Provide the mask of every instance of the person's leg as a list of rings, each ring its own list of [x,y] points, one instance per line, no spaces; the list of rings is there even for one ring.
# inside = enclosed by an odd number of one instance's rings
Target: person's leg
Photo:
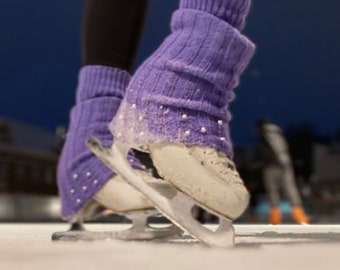
[[[282,172],[278,167],[274,166],[267,166],[263,171],[263,179],[269,202],[272,208],[273,207],[278,207],[280,203],[281,199],[280,198],[280,185],[279,181],[280,179],[280,175]]]
[[[292,205],[302,205],[302,200],[297,187],[296,185],[294,173],[292,169],[289,165],[285,165],[282,170],[282,187],[285,194]]]
[[[161,175],[177,187],[214,211],[227,217],[233,219],[241,215],[248,203],[249,195],[231,160],[232,154],[232,144],[229,133],[229,122],[231,118],[228,107],[234,96],[233,90],[237,85],[241,74],[254,52],[254,45],[240,33],[250,5],[250,0],[181,0],[179,9],[172,15],[171,26],[172,32],[158,49],[141,66],[133,76],[117,115],[110,125],[111,132],[120,143],[126,143],[135,147],[143,145],[148,149],[155,164]]]
[[[138,45],[138,41],[142,28],[145,9],[147,4],[147,0],[136,0],[132,1],[118,0],[88,0],[86,5],[83,30],[84,39],[83,50],[84,64],[79,73],[79,79],[76,94],[76,103],[71,112],[69,128],[58,166],[57,174],[59,191],[62,203],[62,214],[65,219],[71,220],[80,210],[84,208],[107,182],[115,176],[110,170],[87,149],[85,142],[89,137],[94,136],[98,138],[108,145],[112,143],[113,138],[108,128],[108,124],[116,112],[124,95],[127,86],[130,80],[130,75],[127,71],[131,70]],[[134,168],[142,170],[142,166],[131,152],[128,158]],[[136,204],[142,203],[142,208],[151,206],[136,193]],[[121,210],[125,210],[123,205]]]
[[[282,187],[292,206],[291,215],[294,221],[298,223],[303,224],[309,223],[310,219],[308,216],[305,212],[302,206],[302,200],[296,184],[295,179],[294,173],[292,168],[291,165],[285,165],[282,171]]]
[[[83,57],[84,65],[101,65],[115,67],[125,70],[131,74],[144,24],[148,4],[148,0],[131,0],[127,1],[119,0],[88,0],[85,7],[83,25]]]
[[[269,219],[269,223],[272,224],[280,224],[282,221],[282,215],[279,207],[280,201],[280,183],[282,171],[279,167],[275,166],[267,166],[263,171],[263,178],[264,184],[270,205]]]

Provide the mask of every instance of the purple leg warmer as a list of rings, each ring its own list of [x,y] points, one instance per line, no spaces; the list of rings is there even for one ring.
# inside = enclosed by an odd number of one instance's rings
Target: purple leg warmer
[[[251,2],[250,0],[180,0],[180,9],[189,9],[200,10],[211,14],[225,21],[233,27],[239,29],[237,30],[242,30],[245,24],[245,20],[249,10]]]
[[[240,74],[245,68],[253,54],[255,46],[238,31],[244,24],[244,19],[249,8],[250,0],[209,0],[205,1],[183,0],[180,4],[180,9],[174,12],[171,23],[172,32],[165,40],[156,52],[143,63],[131,80],[118,112],[110,125],[110,129],[117,140],[133,145],[154,144],[178,144],[208,146],[232,156],[232,145],[229,133],[229,122],[231,117],[227,107],[234,97],[233,90],[238,84]]]
[[[59,193],[62,204],[62,216],[66,219],[70,219],[90,201],[94,195],[114,174],[98,159],[87,149],[85,142],[89,137],[94,136],[100,139],[105,145],[112,145],[112,135],[108,129],[108,125],[110,121],[115,114],[123,97],[126,87],[130,79],[130,75],[123,71],[115,68],[102,66],[85,66],[80,70],[76,101],[76,106],[72,109],[69,128],[58,166],[57,174]],[[143,167],[131,152],[128,158],[133,167],[141,170]]]

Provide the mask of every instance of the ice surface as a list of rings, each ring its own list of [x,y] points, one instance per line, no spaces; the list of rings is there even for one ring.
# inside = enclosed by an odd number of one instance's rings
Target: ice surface
[[[0,227],[0,270],[25,269],[45,270],[64,269],[84,270],[89,269],[127,269],[136,270],[142,269],[153,270],[202,269],[227,270],[246,269],[269,269],[274,270],[301,269],[340,269],[340,225],[279,225],[275,226],[267,225],[235,225],[236,236],[236,247],[225,249],[202,246],[194,242],[188,243],[179,241],[174,243],[127,242],[116,240],[108,240],[93,242],[54,242],[50,240],[53,232],[68,230],[68,224],[61,223],[55,224],[10,224],[2,223]],[[89,230],[98,230],[103,231],[127,229],[127,224],[91,224],[86,226]]]

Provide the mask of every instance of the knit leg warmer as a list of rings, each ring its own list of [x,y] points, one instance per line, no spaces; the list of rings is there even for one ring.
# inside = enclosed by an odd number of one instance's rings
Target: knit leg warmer
[[[94,136],[101,140],[105,145],[112,145],[112,135],[108,129],[108,125],[118,108],[130,79],[130,75],[123,71],[115,68],[102,66],[84,66],[80,72],[76,100],[76,104],[71,112],[69,129],[59,162],[57,171],[57,175],[59,192],[62,204],[62,216],[66,219],[70,219],[87,204],[104,184],[104,183],[115,175],[97,158],[89,151],[85,144],[86,141],[89,137]],[[128,158],[133,167],[138,169],[142,169],[142,165],[138,161],[131,152]]]
[[[211,14],[225,21],[233,27],[239,30],[242,30],[245,24],[245,20],[250,8],[251,0],[180,0],[180,9],[189,9],[200,10]]]
[[[234,9],[221,6],[221,10],[228,10],[242,15],[236,15],[226,12],[226,16],[218,17],[219,11],[215,14],[213,5],[206,10],[199,3],[212,3],[212,1],[181,1],[180,9],[174,12],[171,23],[171,33],[157,50],[142,64],[133,77],[128,87],[122,103],[116,116],[110,124],[110,129],[117,140],[132,145],[159,144],[176,144],[208,146],[232,156],[232,144],[229,133],[230,114],[227,107],[234,96],[233,90],[238,84],[240,74],[245,68],[254,52],[254,45],[234,27],[242,25],[247,9],[249,0],[234,1],[216,1],[216,3],[243,2]],[[200,8],[194,8],[196,2]]]

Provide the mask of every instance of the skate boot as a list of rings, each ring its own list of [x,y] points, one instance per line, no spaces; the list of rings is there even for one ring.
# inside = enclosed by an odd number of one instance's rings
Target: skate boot
[[[118,111],[109,127],[115,138],[115,142],[109,150],[95,140],[89,140],[89,147],[107,164],[150,199],[158,210],[183,229],[206,244],[220,246],[229,246],[233,240],[233,230],[230,222],[240,216],[248,205],[249,196],[232,160],[232,145],[229,134],[229,119],[228,104],[234,98],[233,89],[237,86],[239,76],[246,66],[254,51],[254,45],[240,33],[249,7],[249,0],[221,0],[217,1],[181,1],[180,8],[173,14],[171,27],[172,33],[152,56],[144,62],[133,77]],[[124,159],[130,147],[150,152],[151,157],[160,175],[177,189],[176,196],[165,196],[149,186],[130,169]],[[208,231],[195,220],[191,218],[191,208],[196,204],[220,217],[221,222],[218,230],[214,232]]]
[[[146,225],[146,220],[149,215],[159,214],[142,194],[132,187],[120,176],[115,174],[93,155],[86,146],[86,140],[91,136],[95,136],[101,139],[104,144],[112,145],[112,135],[108,129],[108,125],[119,105],[130,77],[127,73],[115,68],[100,66],[86,66],[80,72],[77,94],[77,103],[71,113],[70,126],[58,165],[58,185],[62,206],[62,216],[71,223],[71,232],[65,233],[57,233],[53,235],[53,240],[96,239],[104,237],[130,239],[150,239],[164,236],[175,233],[173,229],[157,231]],[[133,224],[131,230],[121,233],[115,233],[97,234],[84,231],[82,223],[87,220],[92,220],[110,214],[122,214],[133,220]],[[147,174],[144,167],[137,159],[131,150],[127,156],[127,162],[140,174],[144,174],[148,182],[154,185],[163,186],[167,184],[163,181],[154,179]]]
[[[297,205],[295,206],[293,206],[291,210],[291,215],[293,219],[296,223],[303,224],[308,224],[310,221],[310,219],[301,206]]]
[[[269,216],[269,223],[273,225],[281,224],[282,222],[282,217],[281,210],[277,207],[273,207],[270,209]]]

